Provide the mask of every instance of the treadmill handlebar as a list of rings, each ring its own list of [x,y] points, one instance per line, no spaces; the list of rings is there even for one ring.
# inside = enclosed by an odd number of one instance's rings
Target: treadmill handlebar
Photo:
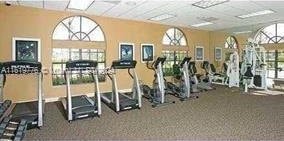
[[[97,61],[87,60],[77,60],[73,61],[70,61],[66,62],[66,70],[69,71],[87,70],[96,70],[97,66],[98,66],[98,62]]]
[[[111,68],[116,69],[132,69],[136,67],[137,61],[135,60],[115,60],[117,61],[113,61],[112,64]]]
[[[39,62],[23,61],[12,61],[8,62],[4,62],[1,67],[1,74],[32,74],[41,73],[42,69],[42,64]]]

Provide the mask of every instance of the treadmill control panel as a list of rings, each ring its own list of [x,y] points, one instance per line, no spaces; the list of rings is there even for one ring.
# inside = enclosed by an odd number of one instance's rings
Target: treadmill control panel
[[[73,61],[70,61],[66,62],[66,69],[71,71],[74,70],[74,71],[77,70],[85,70],[96,69],[96,68],[98,64],[98,62],[90,60],[77,60]]]
[[[26,74],[37,73],[41,72],[42,66],[43,65],[39,62],[20,61],[10,61],[12,62],[7,62],[3,63],[3,65],[1,69],[1,73],[4,74]]]
[[[115,60],[117,61],[113,61],[112,64],[112,68],[117,69],[128,69],[135,68],[137,63],[137,61],[133,60]]]

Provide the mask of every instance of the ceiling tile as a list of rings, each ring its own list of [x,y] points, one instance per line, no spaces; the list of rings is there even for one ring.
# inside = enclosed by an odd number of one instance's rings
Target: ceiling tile
[[[132,10],[131,11],[131,12],[124,13],[124,14],[120,16],[122,17],[127,18],[134,18],[147,13],[160,8],[167,5],[170,2],[166,1],[145,1],[145,2],[138,6]]]
[[[110,1],[105,2],[107,1],[95,1],[90,7],[87,11],[88,12],[92,13],[90,14],[101,15],[109,10],[117,4],[120,2],[118,0],[118,3],[117,3]]]
[[[146,1],[144,0],[121,0],[121,2],[103,14],[103,15],[108,16],[117,17],[125,13],[130,12],[132,12],[130,11],[137,7],[144,2]]]
[[[38,8],[43,8],[43,0],[32,1],[26,0],[18,0],[19,4],[23,6],[33,7]]]
[[[95,0],[95,2],[91,5],[87,11],[72,11],[79,13],[85,13],[89,14],[96,15],[108,16],[117,18],[143,21],[154,22],[147,19],[163,14],[172,14],[177,16],[174,18],[156,22],[154,23],[158,23],[165,24],[175,26],[183,26],[187,27],[190,25],[202,22],[203,18],[209,18],[211,17],[219,19],[212,22],[215,24],[202,27],[198,27],[198,29],[210,30],[233,29],[243,29],[240,27],[253,27],[257,28],[265,24],[269,24],[284,21],[284,1],[259,1],[255,0],[249,1],[237,1],[231,0],[225,3],[204,9],[193,6],[192,7],[192,3],[196,2],[197,0],[192,1],[188,0],[179,0],[175,1],[165,0]],[[68,4],[70,0],[43,0],[33,0],[19,0],[20,5],[42,8],[44,4],[44,8],[54,10],[60,10],[65,11]],[[245,19],[240,19],[235,16],[245,14],[262,10],[266,9],[273,9],[276,13],[272,14],[249,18]],[[17,2],[13,1],[12,4],[17,4]]]
[[[185,1],[176,2],[172,1],[171,0],[168,4],[157,9],[155,9],[144,14],[139,16],[140,17],[142,17],[144,19],[149,19],[156,16],[163,14],[170,14],[175,13],[175,11],[181,8],[183,8],[190,5],[189,4],[189,3]]]
[[[66,9],[67,5],[68,5],[69,1],[65,0],[58,1],[60,0],[56,1],[52,1],[46,0],[44,2],[44,8],[52,10],[61,10],[61,11]]]

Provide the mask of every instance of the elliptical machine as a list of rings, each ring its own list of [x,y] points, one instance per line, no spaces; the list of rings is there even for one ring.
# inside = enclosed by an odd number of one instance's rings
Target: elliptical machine
[[[208,90],[212,90],[214,89],[203,81],[201,79],[200,83],[199,81],[196,74],[197,72],[196,66],[195,65],[195,61],[194,63],[193,61],[189,63],[189,67],[188,68],[191,76],[191,80],[193,84],[194,84],[197,89],[203,91],[203,90],[208,91]]]
[[[153,85],[151,89],[148,85],[142,84],[140,86],[141,88],[143,93],[143,97],[147,99],[152,103],[153,103],[152,107],[154,108],[160,105],[168,104],[171,103],[175,103],[175,101],[169,102],[165,101],[165,88],[166,90],[164,76],[163,72],[162,67],[166,59],[166,57],[158,57],[152,64],[150,67],[148,61],[147,64],[147,68],[153,70],[154,70],[155,74],[154,76],[155,78],[153,81]]]
[[[191,83],[188,69],[188,65],[191,59],[191,57],[184,57],[184,59],[179,63],[181,64],[175,64],[173,65],[173,69],[175,73],[175,74],[174,78],[179,81],[177,85],[171,82],[167,82],[167,91],[168,93],[173,95],[177,97],[182,101],[186,100],[190,98],[198,98],[198,96],[195,96],[191,95]]]

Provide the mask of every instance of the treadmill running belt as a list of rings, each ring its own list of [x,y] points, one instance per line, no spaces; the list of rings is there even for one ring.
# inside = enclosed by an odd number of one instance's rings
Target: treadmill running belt
[[[134,106],[139,102],[135,99],[131,99],[124,95],[126,94],[123,93],[119,93],[120,106],[123,108],[131,106]]]
[[[119,98],[120,104],[127,103],[136,104],[137,102],[138,101],[134,99],[130,99],[126,96],[124,96],[129,94],[125,93],[121,94],[123,93],[119,93]],[[106,93],[101,94],[104,95],[107,99],[111,100],[111,97],[112,93],[110,92]]]
[[[73,111],[72,109],[73,114],[78,115],[92,113],[94,113],[96,110],[97,109],[95,105],[92,105],[93,104],[88,101],[90,100],[94,101],[94,98],[90,98],[85,95],[81,96],[78,96],[72,97],[72,105]],[[95,104],[95,102],[93,103]]]
[[[38,102],[36,101],[34,102],[18,103],[17,103],[12,111],[12,114],[15,118],[15,116],[17,117],[18,116],[30,114],[37,114],[38,112]]]
[[[85,95],[81,95],[83,96],[76,96],[72,97],[72,108],[76,107],[91,106],[93,105],[86,99],[89,98]]]

